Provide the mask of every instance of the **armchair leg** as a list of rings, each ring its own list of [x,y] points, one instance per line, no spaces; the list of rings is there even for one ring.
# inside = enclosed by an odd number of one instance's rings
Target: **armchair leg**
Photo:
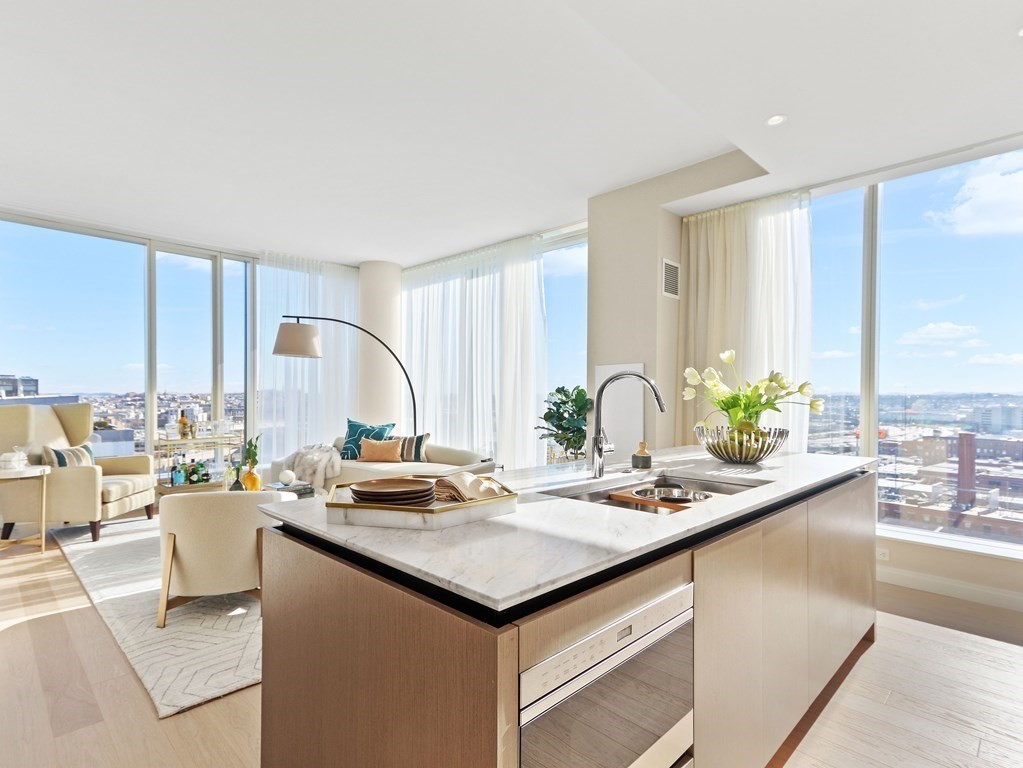
[[[152,519],[154,512],[154,504],[150,503],[145,506],[146,515],[148,519]]]
[[[175,544],[175,533],[168,533],[164,543],[162,554],[162,575],[161,586],[158,609],[158,614],[156,626],[161,629],[165,627],[167,611],[174,550]]]
[[[89,524],[91,532],[92,540],[94,542],[98,541],[100,537],[100,521],[90,521]]]
[[[0,540],[8,540],[12,534],[15,523],[11,522],[4,522],[2,528],[2,532],[0,532]]]

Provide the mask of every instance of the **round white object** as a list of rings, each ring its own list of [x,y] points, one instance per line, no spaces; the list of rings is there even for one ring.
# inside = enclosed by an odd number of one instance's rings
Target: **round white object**
[[[291,470],[284,469],[286,470],[281,471],[279,475],[279,481],[286,485],[290,485],[295,482],[296,478],[295,473]]]

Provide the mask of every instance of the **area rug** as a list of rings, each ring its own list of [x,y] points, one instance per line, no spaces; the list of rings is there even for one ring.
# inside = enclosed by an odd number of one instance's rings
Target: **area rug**
[[[199,598],[169,611],[165,629],[155,628],[161,566],[158,519],[104,523],[100,540],[92,543],[89,527],[58,528],[52,532],[83,586],[153,700],[160,719],[261,681],[261,616],[259,599],[243,594]]]

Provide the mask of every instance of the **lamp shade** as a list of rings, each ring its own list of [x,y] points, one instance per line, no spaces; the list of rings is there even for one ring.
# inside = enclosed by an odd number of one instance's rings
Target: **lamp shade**
[[[314,358],[322,358],[322,353],[319,332],[317,326],[295,322],[281,322],[278,331],[272,355]]]

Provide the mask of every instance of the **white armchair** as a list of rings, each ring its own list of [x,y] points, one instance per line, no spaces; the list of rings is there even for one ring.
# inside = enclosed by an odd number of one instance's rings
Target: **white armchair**
[[[46,519],[48,523],[70,522],[89,523],[94,541],[100,537],[100,522],[144,508],[148,517],[152,518],[155,499],[155,481],[152,456],[144,455],[96,459],[94,466],[61,467],[53,469],[46,481]],[[26,447],[30,464],[41,464],[43,447],[62,449],[86,443],[93,432],[93,409],[90,403],[0,406],[0,453],[11,451],[14,445]],[[30,483],[14,483],[0,487],[0,512],[3,518],[2,539],[8,539],[16,523],[38,522],[38,484]]]
[[[276,522],[259,511],[258,505],[297,498],[294,494],[286,492],[240,492],[218,491],[166,496],[161,500],[159,520],[161,535],[162,569],[161,588],[157,616],[157,628],[165,627],[167,610],[199,596],[227,594],[249,591],[261,586],[262,555],[262,528]]]

